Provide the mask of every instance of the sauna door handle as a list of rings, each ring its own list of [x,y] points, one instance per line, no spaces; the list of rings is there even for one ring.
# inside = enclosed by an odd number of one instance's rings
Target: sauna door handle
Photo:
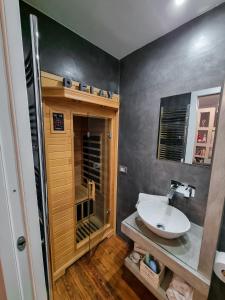
[[[95,201],[95,182],[92,180],[88,180],[88,193],[89,199],[91,199]]]

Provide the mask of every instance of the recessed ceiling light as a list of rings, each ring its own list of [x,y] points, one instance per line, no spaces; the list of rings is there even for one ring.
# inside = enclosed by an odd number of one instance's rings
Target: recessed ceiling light
[[[175,0],[175,2],[177,6],[181,5],[186,1],[184,0]]]

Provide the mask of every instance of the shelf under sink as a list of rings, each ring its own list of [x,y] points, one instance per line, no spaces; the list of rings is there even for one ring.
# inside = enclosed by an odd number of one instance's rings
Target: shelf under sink
[[[128,256],[125,260],[124,263],[125,265],[134,276],[159,300],[163,300],[167,299],[166,292],[167,288],[168,288],[170,283],[172,279],[173,273],[169,270],[167,268],[165,275],[165,276],[161,284],[158,288],[156,288],[150,284],[146,280],[141,274],[139,270],[139,265],[134,263]]]

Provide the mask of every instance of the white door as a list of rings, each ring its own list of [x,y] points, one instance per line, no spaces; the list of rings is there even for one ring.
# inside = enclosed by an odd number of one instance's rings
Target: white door
[[[16,162],[14,143],[12,132],[12,124],[11,124],[8,98],[5,68],[3,58],[3,46],[2,39],[0,39],[0,75],[1,73],[0,88],[1,92],[0,95],[0,180],[1,202],[0,218],[1,222],[1,261],[8,299],[33,299],[32,284],[32,278],[29,265],[27,247],[25,247],[24,251],[18,251],[16,246],[17,240],[20,236],[24,236],[27,240],[23,218],[23,213],[21,207],[21,199]]]
[[[43,300],[47,299],[42,255],[37,203],[32,152],[27,96],[26,91],[24,65],[23,60],[22,39],[20,25],[19,8],[19,4],[17,0],[0,0],[0,223],[0,255],[1,265],[7,297],[8,300],[27,300],[37,299]],[[26,246],[21,252],[17,246],[18,237],[24,237],[26,241]]]
[[[15,175],[11,177],[14,168],[7,172],[7,163],[5,160],[4,150],[2,148],[2,142],[1,140],[0,159],[0,180],[1,202],[0,216],[1,222],[1,231],[0,235],[1,247],[1,262],[4,281],[6,290],[7,299],[33,299],[32,278],[29,267],[27,247],[25,247],[25,250],[20,252],[17,250],[16,243],[17,237],[22,236],[26,236],[22,220],[21,212],[17,186]],[[8,181],[10,175],[10,184]]]

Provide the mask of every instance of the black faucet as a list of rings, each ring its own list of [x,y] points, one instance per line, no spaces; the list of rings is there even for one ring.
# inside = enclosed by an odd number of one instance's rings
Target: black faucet
[[[169,201],[169,205],[173,205],[174,203],[174,197],[175,193],[177,193],[182,194],[184,198],[188,199],[195,196],[195,187],[188,184],[173,180],[171,180],[171,183],[169,192],[167,196],[168,196]]]

